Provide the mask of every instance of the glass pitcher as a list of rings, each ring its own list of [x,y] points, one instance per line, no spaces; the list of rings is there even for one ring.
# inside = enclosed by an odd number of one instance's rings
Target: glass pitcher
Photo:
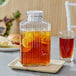
[[[51,43],[50,45],[51,41],[51,25],[47,22],[43,21],[42,15],[43,17],[43,11],[27,11],[27,15],[28,17],[26,21],[25,20],[20,23],[20,27],[21,41],[21,62],[24,66],[35,65],[48,65],[50,62],[50,55]]]

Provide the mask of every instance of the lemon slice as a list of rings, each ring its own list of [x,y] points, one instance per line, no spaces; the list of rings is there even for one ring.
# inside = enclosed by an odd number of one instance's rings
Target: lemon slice
[[[32,46],[29,39],[29,41],[25,38],[27,37],[23,38],[22,43],[23,47],[24,45],[25,50],[23,51],[27,52],[31,50],[32,48]]]
[[[22,44],[24,48],[24,50],[22,51],[26,52],[30,51],[32,48],[33,37],[33,33],[31,32],[23,32],[25,33],[21,33],[22,39]]]
[[[26,38],[27,37],[23,38],[22,43],[25,48],[26,48],[30,47],[28,45],[28,40],[27,42]]]
[[[43,32],[41,35],[41,43],[46,44],[48,44],[50,41],[50,32]]]

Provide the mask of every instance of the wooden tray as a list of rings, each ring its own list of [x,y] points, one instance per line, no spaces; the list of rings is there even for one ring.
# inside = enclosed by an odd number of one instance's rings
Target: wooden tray
[[[43,72],[53,73],[57,73],[63,65],[64,65],[65,61],[57,60],[51,60],[51,64],[47,66],[27,66],[29,67],[24,66],[20,63],[20,59],[18,58],[16,58],[16,59],[9,63],[8,66],[13,69],[17,69],[26,70],[34,71]]]

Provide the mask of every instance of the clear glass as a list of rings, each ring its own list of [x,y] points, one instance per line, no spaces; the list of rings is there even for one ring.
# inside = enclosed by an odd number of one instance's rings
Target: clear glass
[[[51,25],[48,23],[44,21],[43,21],[42,17],[31,17],[31,19],[29,19],[29,16],[27,20],[28,21],[22,21],[20,24],[21,38],[21,62],[24,66],[37,65],[48,65],[50,62],[50,51],[51,47],[49,46],[51,46],[50,41],[51,43]]]
[[[72,61],[73,60],[73,56],[74,42],[74,35],[73,31],[62,31],[64,32],[60,32],[60,39],[59,37],[60,45],[60,59],[66,61]]]

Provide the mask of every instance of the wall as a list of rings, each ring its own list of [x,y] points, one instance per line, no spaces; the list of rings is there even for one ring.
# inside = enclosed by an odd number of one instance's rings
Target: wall
[[[66,0],[9,0],[6,6],[0,7],[0,19],[7,15],[8,17],[13,13],[11,12],[15,12],[18,8],[22,14],[21,16],[21,20],[26,19],[26,15],[25,12],[29,10],[43,10],[44,12],[44,19],[51,23],[52,27],[52,36],[58,36],[58,33],[63,30],[66,30],[66,23],[65,8],[65,2]],[[15,21],[16,22],[15,20],[13,27],[15,28],[16,27],[15,31],[14,28],[11,33],[19,32],[16,30],[17,28]],[[74,12],[74,15],[72,16],[73,20],[73,23],[76,23],[75,19],[76,17]],[[68,0],[70,2],[76,2],[76,0]]]

